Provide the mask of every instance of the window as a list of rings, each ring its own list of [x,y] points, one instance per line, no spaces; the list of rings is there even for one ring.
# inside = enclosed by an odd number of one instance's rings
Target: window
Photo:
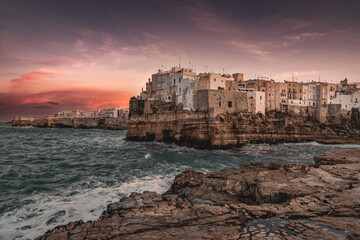
[[[232,108],[232,101],[228,101],[228,107],[231,108]]]
[[[231,90],[231,87],[228,87],[228,90]]]
[[[174,78],[173,84],[175,85],[175,80]]]
[[[260,100],[262,100],[262,96],[260,96]]]
[[[181,81],[181,77],[179,77],[179,84]]]
[[[219,101],[219,107],[221,107],[221,101]]]
[[[216,82],[216,78],[214,78],[214,82]]]
[[[179,88],[179,92],[181,95],[181,88]]]

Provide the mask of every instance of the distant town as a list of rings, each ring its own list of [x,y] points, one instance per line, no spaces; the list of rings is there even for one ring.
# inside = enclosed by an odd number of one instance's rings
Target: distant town
[[[127,115],[128,113],[128,109],[124,109],[119,107],[114,107],[114,108],[94,110],[77,110],[63,111],[59,111],[53,116],[56,117],[122,117]]]

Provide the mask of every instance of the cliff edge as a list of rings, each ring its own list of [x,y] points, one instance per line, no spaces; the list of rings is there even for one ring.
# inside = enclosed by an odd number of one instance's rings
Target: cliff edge
[[[141,114],[129,116],[128,123],[127,140],[134,141],[154,141],[174,142],[178,144],[183,145],[200,148],[228,148],[241,146],[248,143],[271,143],[315,141],[322,143],[360,143],[360,128],[352,121],[348,119],[339,117],[334,119],[330,119],[327,123],[320,123],[315,119],[306,115],[298,115],[286,113],[275,112],[271,112],[266,115],[246,113],[241,112],[233,114],[220,114],[215,117],[211,117],[210,114],[204,112],[182,111],[170,111],[151,114]]]
[[[273,163],[268,166],[258,163],[245,164],[237,168],[227,169],[217,172],[205,174],[189,170],[182,173],[176,177],[170,189],[165,193],[161,195],[154,192],[133,193],[117,202],[110,204],[98,220],[86,222],[78,221],[54,228],[36,239],[332,239],[360,239],[360,149],[349,149],[326,154],[320,157],[315,157],[316,164],[312,166],[297,163],[279,164]]]

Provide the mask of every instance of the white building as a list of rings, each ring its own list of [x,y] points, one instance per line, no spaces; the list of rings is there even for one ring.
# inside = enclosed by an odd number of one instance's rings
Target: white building
[[[265,114],[265,92],[259,91],[247,91],[247,98],[250,99],[255,99],[255,113],[260,113],[258,112]]]
[[[359,108],[360,106],[360,89],[357,89],[357,90],[349,92],[350,93],[344,92],[340,92],[342,91],[336,92],[336,93],[335,97],[331,99],[330,104],[341,104],[341,108],[342,110],[351,111],[352,108]]]
[[[167,96],[166,100],[169,102],[174,100],[177,104],[181,103],[186,107],[190,109],[193,109],[193,105],[192,101],[193,101],[194,88],[197,77],[196,73],[191,69],[181,68],[172,68],[175,70],[170,74],[171,88],[171,92]],[[173,96],[175,96],[175,99],[172,99]]]

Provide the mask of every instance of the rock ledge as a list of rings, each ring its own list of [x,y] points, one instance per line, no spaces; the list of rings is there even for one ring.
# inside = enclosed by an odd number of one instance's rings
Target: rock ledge
[[[243,164],[240,168],[226,169],[219,172],[204,174],[189,170],[182,173],[176,177],[170,189],[165,193],[161,195],[154,192],[133,193],[117,202],[110,204],[98,220],[86,222],[78,221],[54,228],[36,239],[332,239],[360,239],[360,149],[351,149],[324,154],[314,158],[316,164],[312,166],[297,163],[280,165],[275,163],[267,167],[260,163]]]

